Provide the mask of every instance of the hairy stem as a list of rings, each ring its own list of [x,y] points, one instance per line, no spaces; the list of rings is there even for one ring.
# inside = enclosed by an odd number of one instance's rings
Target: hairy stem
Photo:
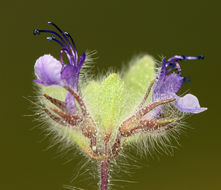
[[[101,161],[101,166],[100,171],[101,169],[101,174],[100,178],[101,178],[100,190],[108,190],[108,185],[109,169],[109,162],[110,161],[106,160],[102,162]]]

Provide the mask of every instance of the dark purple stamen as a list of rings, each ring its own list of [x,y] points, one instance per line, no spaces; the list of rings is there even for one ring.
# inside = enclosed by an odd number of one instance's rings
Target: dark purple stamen
[[[75,52],[74,52],[70,42],[65,34],[57,25],[52,22],[49,22],[47,23],[55,27],[62,35],[67,42],[68,43],[68,47],[69,47],[73,55],[75,62],[75,64],[77,64],[75,56]]]
[[[49,36],[45,38],[50,41],[54,41],[61,45],[63,49],[64,48],[65,48],[64,44],[58,40],[53,36]]]
[[[168,59],[165,63],[166,69],[169,65],[171,67],[167,70],[167,74],[173,70],[176,70],[174,71],[178,74],[181,74],[181,68],[178,62],[178,61],[191,60],[204,59],[204,56],[188,56],[176,55]]]
[[[183,56],[184,58],[184,60],[191,60],[204,59],[204,56],[195,56],[197,57],[191,56]]]
[[[63,57],[63,52],[65,52],[68,58],[68,59],[72,61],[70,52],[66,49],[64,47],[62,50],[61,48],[60,54],[60,58],[62,66],[64,66]]]
[[[186,56],[180,55],[176,55],[172,57],[167,60],[167,62],[171,62],[173,60],[177,60],[175,61],[182,60],[180,61],[185,60],[191,60],[204,59],[204,56]]]
[[[75,58],[75,59],[76,64],[78,59],[78,55],[77,51],[76,46],[73,39],[69,33],[68,32],[64,32],[65,35],[70,38],[71,41],[74,48]]]
[[[73,46],[76,52],[76,49],[77,51],[76,46],[74,42],[73,39],[69,33],[68,32],[64,32],[65,35],[70,38]]]
[[[175,71],[175,73],[180,74],[180,70],[178,70],[178,67],[177,69],[175,64],[172,64],[170,63],[167,68],[167,74],[168,74],[173,71]]]
[[[167,60],[167,62],[171,62],[173,60],[184,60],[185,58],[185,56],[180,55],[176,55],[172,57]]]
[[[189,77],[184,77],[183,80],[183,82],[187,83],[187,84],[191,82],[191,78]]]
[[[53,31],[49,30],[41,30],[35,29],[34,31],[34,35],[38,34],[39,36],[41,32],[42,33],[50,33],[56,35],[58,38],[59,36],[59,38],[62,42],[64,47],[65,46],[67,49],[67,45],[63,38],[57,33]]]
[[[38,29],[34,29],[33,32],[34,35],[40,35],[40,31]]]
[[[48,40],[57,42],[60,46],[61,44],[63,51],[62,49],[61,56],[61,62],[63,65],[63,59],[62,55],[65,49],[65,53],[66,53],[68,58],[70,62],[70,64],[77,66],[78,56],[77,52],[76,47],[72,38],[68,33],[62,31],[58,26],[51,22],[48,22],[48,24],[53,25],[61,34],[61,35],[56,32],[55,32],[51,30],[44,30],[34,29],[33,34],[36,35],[40,35],[40,33],[48,33],[53,34],[59,38],[60,40],[57,39],[53,36],[51,36],[47,37]],[[69,40],[68,41],[68,36],[71,40],[74,48],[74,51],[73,49]]]
[[[167,69],[169,67],[171,67],[167,70],[167,74],[168,74],[172,71],[174,71],[178,74],[182,73],[181,72],[181,68],[178,62],[174,61],[169,62],[167,61],[165,65]]]

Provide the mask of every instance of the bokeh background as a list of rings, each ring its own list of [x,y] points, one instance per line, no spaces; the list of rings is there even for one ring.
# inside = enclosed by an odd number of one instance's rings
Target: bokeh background
[[[86,0],[82,1],[70,0],[57,1],[43,0],[1,1],[0,11],[1,27],[0,31],[1,67],[1,94],[0,169],[0,190],[58,190],[65,189],[64,184],[89,190],[95,190],[97,181],[92,177],[88,177],[88,170],[80,164],[83,157],[67,152],[68,160],[61,156],[56,146],[48,149],[50,142],[42,133],[42,129],[36,127],[39,123],[34,121],[34,117],[24,116],[33,114],[31,110],[33,106],[26,98],[35,95],[33,89],[33,66],[37,58],[46,53],[50,53],[58,58],[59,46],[45,40],[45,35],[33,36],[33,28],[51,28],[46,23],[51,20],[72,34],[78,47],[79,52],[86,50],[97,50],[96,62],[93,73],[104,71],[111,67],[115,70],[119,69],[135,55],[141,53],[149,53],[159,60],[162,55],[168,57],[178,54],[187,55],[205,55],[205,60],[182,63],[183,75],[191,77],[191,82],[184,85],[184,91],[188,90],[199,98],[201,105],[210,108],[205,112],[194,116],[188,119],[188,125],[193,129],[188,129],[186,134],[180,138],[181,146],[174,150],[174,154],[170,156],[165,154],[159,155],[154,158],[145,157],[133,160],[136,155],[136,151],[131,151],[130,163],[136,168],[132,173],[129,165],[129,176],[118,171],[119,179],[123,178],[124,182],[116,181],[113,189],[181,190],[217,190],[221,189],[221,142],[220,137],[221,131],[220,120],[220,78],[221,74],[220,51],[221,18],[219,1],[190,0],[180,1],[175,0],[171,1],[156,0],[116,1]],[[82,173],[75,179],[79,168],[83,168]],[[68,161],[73,155],[73,161]]]

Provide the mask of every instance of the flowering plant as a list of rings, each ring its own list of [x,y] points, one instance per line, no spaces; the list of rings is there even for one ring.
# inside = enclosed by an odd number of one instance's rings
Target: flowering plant
[[[180,124],[182,120],[183,115],[190,113],[195,114],[205,111],[207,108],[200,107],[197,97],[191,94],[187,94],[181,98],[177,94],[181,87],[185,78],[181,74],[181,68],[179,62],[186,60],[190,60],[203,59],[203,56],[194,57],[190,56],[174,56],[168,59],[164,59],[157,70],[155,60],[149,55],[136,59],[126,73],[121,76],[115,73],[110,74],[109,76],[100,81],[83,81],[80,76],[82,67],[88,62],[86,52],[79,56],[74,42],[71,36],[67,32],[63,32],[58,26],[51,22],[47,23],[55,27],[58,32],[50,30],[41,30],[35,29],[33,34],[47,33],[52,34],[46,39],[56,42],[61,46],[60,57],[60,61],[49,55],[44,55],[36,60],[34,69],[37,79],[34,80],[41,92],[40,100],[40,107],[46,117],[51,129],[64,139],[68,143],[77,145],[88,158],[95,160],[100,164],[100,190],[108,190],[109,168],[110,164],[119,154],[124,147],[132,143],[137,143],[141,140],[151,138],[157,142],[159,138],[170,135],[174,131],[179,131]],[[67,56],[69,64],[64,63],[63,54]]]

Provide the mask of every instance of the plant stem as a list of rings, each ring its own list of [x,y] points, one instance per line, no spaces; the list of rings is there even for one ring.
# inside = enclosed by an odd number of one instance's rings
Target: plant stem
[[[109,169],[109,161],[106,160],[101,163],[101,169],[100,167],[101,171],[101,179],[100,190],[108,190],[108,185]]]

